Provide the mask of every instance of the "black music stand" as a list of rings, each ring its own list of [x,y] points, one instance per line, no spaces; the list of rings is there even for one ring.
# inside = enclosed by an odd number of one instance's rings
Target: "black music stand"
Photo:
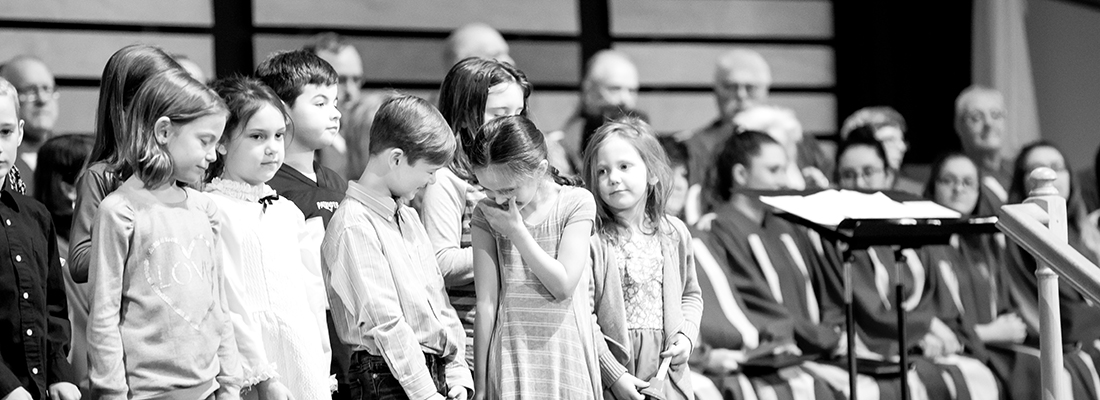
[[[794,223],[812,229],[824,238],[842,244],[843,279],[848,353],[847,360],[850,385],[850,399],[857,399],[857,362],[855,354],[855,344],[856,326],[854,317],[853,290],[851,282],[852,250],[868,249],[873,246],[889,246],[895,249],[896,258],[895,267],[900,270],[906,260],[900,252],[904,249],[913,249],[929,245],[949,244],[952,234],[970,234],[997,233],[997,217],[938,219],[930,218],[858,219],[843,219],[838,226],[823,225],[784,210],[768,206],[776,215]],[[904,296],[904,283],[900,278],[895,286],[896,306],[898,322],[899,364],[902,400],[908,400],[908,357],[906,348],[905,310],[902,304]],[[809,195],[817,191],[781,191],[771,192],[753,191],[752,195]],[[896,192],[882,192],[895,201],[906,201],[920,199],[908,193]]]

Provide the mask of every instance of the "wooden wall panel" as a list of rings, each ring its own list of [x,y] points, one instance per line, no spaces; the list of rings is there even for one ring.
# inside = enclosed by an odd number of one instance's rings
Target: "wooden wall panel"
[[[67,78],[88,78],[97,79],[101,76],[104,65],[113,53],[124,46],[136,43],[143,43],[161,46],[170,53],[183,53],[193,60],[211,77],[213,70],[213,39],[211,35],[203,34],[170,34],[93,31],[61,31],[21,29],[19,30],[0,30],[0,55],[7,57],[22,54],[29,54],[38,56],[50,67],[55,76]]]
[[[363,59],[366,81],[371,82],[402,82],[439,83],[448,71],[443,62],[444,40],[438,39],[403,38],[361,38],[351,37],[347,40],[358,49]],[[518,65],[534,83],[575,84],[579,81],[578,75],[580,51],[578,44],[569,42],[547,42],[514,40],[509,43],[512,55]],[[308,40],[309,36],[264,34],[254,36],[255,60],[257,64],[269,55],[277,51],[301,48]]]
[[[98,88],[59,88],[59,118],[55,130],[60,133],[93,133],[96,113],[98,104]]]
[[[303,26],[377,29],[448,31],[471,22],[484,22],[505,32],[528,33],[575,34],[579,32],[577,5],[576,0],[404,0],[400,1],[384,0],[253,0],[254,21],[257,26]]]
[[[613,48],[623,51],[632,57],[638,67],[642,85],[696,85],[710,87],[714,81],[715,64],[718,57],[738,45],[667,43],[616,43]],[[758,51],[768,62],[772,72],[773,86],[822,87],[832,87],[835,83],[835,67],[834,52],[831,47],[820,45],[748,45],[740,46]]]
[[[676,36],[715,37],[820,38],[829,38],[833,36],[832,6],[830,1],[820,0],[802,1],[746,0],[610,0],[611,31],[613,36],[620,37],[640,36],[647,37]]]
[[[661,133],[674,132],[701,127],[713,121],[717,115],[717,106],[713,94],[703,93],[650,92],[641,94],[638,107],[649,114],[652,125]],[[812,133],[833,133],[836,129],[836,97],[831,94],[800,94],[777,93],[770,96],[771,103],[790,108],[795,112],[805,131]]]
[[[177,25],[209,27],[213,25],[212,0],[2,0],[0,4],[0,18],[16,20],[66,22],[114,23],[148,25]]]

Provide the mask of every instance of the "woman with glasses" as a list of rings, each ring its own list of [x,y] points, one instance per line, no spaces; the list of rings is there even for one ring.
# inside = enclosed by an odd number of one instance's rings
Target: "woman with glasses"
[[[1086,216],[1085,207],[1072,181],[1072,170],[1059,149],[1049,142],[1040,141],[1024,146],[1016,160],[1009,192],[1009,203],[1016,204],[1026,199],[1032,188],[1027,179],[1031,172],[1040,167],[1050,168],[1056,172],[1055,187],[1067,203],[1068,241],[1071,246],[1095,264],[1100,254],[1100,234],[1097,230],[1095,217]],[[1059,286],[1059,292],[1064,350],[1063,357],[1068,374],[1072,381],[1072,399],[1098,399],[1097,355],[1096,343],[1100,336],[1100,307],[1084,298],[1082,294],[1063,281]],[[1008,244],[1006,274],[1014,286],[1023,293],[1017,300],[1017,308],[1028,328],[1028,336],[1024,343],[1038,348],[1038,288],[1035,273],[1037,265],[1035,259],[1028,253],[1015,244]],[[1018,363],[1011,381],[1016,382],[1027,379],[1034,381],[1040,374],[1038,363]],[[1014,393],[1014,398],[1038,398],[1040,394],[1038,385],[1020,385]]]
[[[958,262],[957,253],[948,246],[928,246],[903,252],[905,268],[897,269],[894,248],[877,246],[866,250],[852,251],[852,276],[854,312],[857,323],[857,347],[866,350],[860,357],[894,360],[903,351],[913,355],[910,359],[919,379],[909,381],[923,385],[930,399],[999,399],[1000,387],[992,372],[983,362],[986,358],[984,346],[960,315],[957,304],[945,286],[943,272]],[[842,189],[870,191],[890,190],[894,172],[888,167],[886,152],[880,142],[874,139],[851,137],[838,148],[836,179]],[[830,294],[842,304],[844,290],[840,254],[835,244],[825,243],[822,248],[832,260],[828,286]],[[903,282],[905,291],[900,302],[907,312],[906,331],[908,342],[899,345],[896,309],[899,302],[895,295],[895,286],[899,279]]]

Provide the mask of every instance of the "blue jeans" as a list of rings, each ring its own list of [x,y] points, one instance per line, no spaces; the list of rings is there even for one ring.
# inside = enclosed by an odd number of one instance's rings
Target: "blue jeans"
[[[364,351],[359,351],[352,354],[348,377],[351,400],[404,400],[408,398],[401,384],[393,375],[383,357],[371,355]],[[446,364],[440,356],[424,354],[427,367],[439,394],[447,397],[446,370]]]

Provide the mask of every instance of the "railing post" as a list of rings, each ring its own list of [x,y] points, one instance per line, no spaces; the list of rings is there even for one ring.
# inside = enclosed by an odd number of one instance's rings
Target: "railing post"
[[[1047,263],[1036,258],[1039,302],[1042,400],[1057,400],[1068,399],[1065,392],[1067,388],[1061,388],[1063,369],[1063,347],[1060,320],[1061,320],[1058,283],[1058,276]],[[1044,167],[1033,170],[1028,177],[1028,187],[1032,188],[1025,203],[1036,204],[1046,212],[1049,218],[1047,224],[1052,238],[1064,243],[1068,241],[1066,203],[1053,185],[1057,175],[1053,170]]]

